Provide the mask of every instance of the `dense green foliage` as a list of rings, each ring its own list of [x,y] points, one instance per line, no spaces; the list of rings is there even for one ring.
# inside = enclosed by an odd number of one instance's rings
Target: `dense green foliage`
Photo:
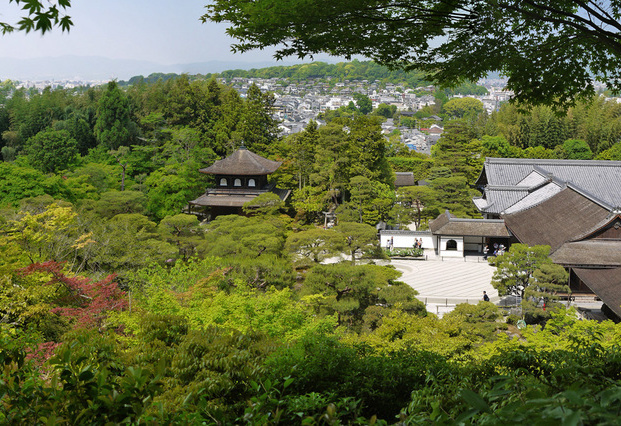
[[[96,252],[94,235],[81,233],[82,213],[76,214],[70,205],[49,204],[49,198],[23,200],[22,213],[3,225],[0,297],[2,307],[0,404],[1,422],[62,423],[154,422],[159,423],[292,423],[329,421],[353,424],[407,422],[456,422],[460,419],[493,423],[499,419],[544,417],[561,421],[571,419],[600,422],[616,418],[618,406],[620,329],[618,325],[576,320],[574,312],[555,308],[545,326],[507,332],[500,310],[490,302],[460,306],[441,319],[427,313],[411,288],[399,282],[395,269],[372,265],[333,264],[309,267],[299,290],[285,251],[302,247],[300,239],[285,245],[277,230],[287,228],[287,222],[272,213],[251,218],[222,217],[205,231],[219,235],[213,247],[239,247],[224,257],[185,258],[181,252],[174,265],[136,263],[121,278],[122,291],[111,276],[97,282],[75,273],[87,251]],[[201,251],[201,234],[187,232],[198,227],[194,218],[178,215],[161,221],[162,239]],[[112,218],[140,224],[141,230],[125,228],[124,234],[156,240],[155,231],[138,213],[120,213]],[[341,229],[312,234],[309,229],[307,239],[342,248]],[[540,288],[558,278],[543,262],[533,273],[532,285]],[[244,239],[254,237],[267,245],[258,258]],[[67,263],[40,262],[47,258],[66,258]]]
[[[606,422],[618,415],[619,325],[581,321],[554,301],[565,290],[566,273],[548,262],[546,249],[515,246],[497,260],[497,289],[524,296],[527,321],[547,324],[519,330],[503,322],[503,313],[494,304],[461,305],[441,319],[427,312],[412,288],[399,281],[399,271],[372,263],[386,254],[378,245],[376,223],[422,226],[447,208],[459,216],[476,216],[469,185],[478,175],[485,156],[524,156],[620,158],[615,104],[601,100],[579,105],[562,118],[541,107],[526,114],[509,105],[488,116],[473,105],[446,102],[444,133],[429,157],[398,149],[382,135],[380,124],[390,111],[362,114],[367,101],[361,97],[349,116],[334,117],[326,126],[311,122],[302,133],[279,138],[271,114],[274,98],[253,86],[246,97],[215,81],[185,76],[149,82],[141,79],[126,89],[113,83],[101,88],[31,92],[3,83],[0,116],[3,160],[0,167],[0,423],[57,424],[161,423],[166,424],[336,424],[507,423],[507,419]],[[269,180],[293,191],[291,203],[267,193],[244,206],[245,216],[219,216],[207,224],[180,210],[213,183],[196,170],[233,151],[243,140],[259,154],[284,163]],[[412,171],[416,180],[427,180],[429,185],[394,188],[395,171]],[[336,214],[337,222],[324,228],[324,212]],[[538,301],[547,303],[545,314]]]

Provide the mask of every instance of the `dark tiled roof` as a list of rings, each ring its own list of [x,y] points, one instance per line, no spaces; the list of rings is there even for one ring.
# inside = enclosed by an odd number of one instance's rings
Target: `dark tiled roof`
[[[209,192],[188,203],[190,204],[202,206],[221,207],[242,207],[245,203],[254,199],[261,193],[267,192],[268,191],[245,192],[241,192],[236,193],[231,191],[229,192]]]
[[[613,222],[617,221],[621,219],[621,215],[619,212],[615,212],[610,214],[604,219],[595,225],[591,229],[587,229],[583,232],[577,235],[572,239],[575,241],[585,239],[591,237],[595,233]]]
[[[436,231],[440,229],[447,224],[448,224],[450,219],[455,217],[447,210],[446,209],[445,213],[441,214],[436,218],[433,220],[429,222],[429,227],[432,233],[436,234]]]
[[[395,187],[412,186],[416,185],[413,174],[412,172],[396,172]]]
[[[469,219],[457,218],[450,214],[447,210],[445,213],[439,216],[434,220],[429,223],[429,227],[433,234],[438,235],[467,236],[496,237],[509,237],[510,235],[506,228],[503,220],[483,219]]]
[[[565,243],[550,256],[554,263],[560,264],[566,266],[583,266],[606,267],[621,267],[621,241],[597,239]]]
[[[280,162],[269,160],[254,153],[244,148],[240,148],[228,157],[217,161],[210,166],[199,170],[200,172],[208,174],[235,175],[267,175],[272,173],[278,169],[282,163]]]
[[[505,215],[504,220],[511,233],[517,237],[519,241],[530,246],[537,245],[550,245],[552,254],[564,243],[574,239],[579,235],[591,229],[607,217],[610,212],[571,188],[566,188],[547,200],[531,208],[517,213]]]
[[[419,236],[427,236],[431,237],[432,235],[431,231],[422,231],[402,230],[380,230],[380,234],[383,235],[398,235]]]
[[[202,206],[223,207],[242,207],[244,203],[252,200],[263,193],[272,192],[279,196],[284,201],[287,199],[291,192],[291,190],[272,187],[270,190],[232,189],[223,189],[219,188],[209,189],[207,193],[188,203],[190,204]]]
[[[292,191],[288,189],[273,188],[272,191],[274,193],[280,197],[282,201],[284,201],[288,198]]]
[[[588,269],[574,268],[573,270],[577,275],[617,316],[621,317],[621,268],[605,269]]]

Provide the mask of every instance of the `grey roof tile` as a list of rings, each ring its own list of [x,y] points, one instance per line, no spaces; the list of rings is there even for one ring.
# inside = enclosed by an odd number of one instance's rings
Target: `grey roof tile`
[[[509,214],[524,210],[534,206],[548,199],[561,191],[562,187],[556,183],[552,182],[541,187],[534,191],[529,193],[523,198],[516,203],[510,206],[504,210],[504,213]]]
[[[526,176],[519,182],[516,184],[519,186],[523,186],[530,187],[542,184],[547,180],[547,177],[541,174],[541,172],[537,170],[534,170]]]
[[[230,155],[222,160],[218,160],[208,167],[198,170],[202,173],[211,174],[242,175],[267,175],[272,173],[279,168],[282,163],[264,158],[244,148],[240,148]]]
[[[527,177],[534,177],[533,172],[549,176],[560,182],[571,182],[575,187],[579,188],[611,206],[621,206],[621,161],[569,160],[522,159],[486,158],[484,170],[477,183],[486,183],[492,186],[513,186],[525,181],[530,183]]]
[[[488,186],[485,190],[484,197],[488,202],[488,206],[484,212],[501,214],[509,207],[515,204],[523,198],[528,195],[528,188],[524,187],[494,187]]]

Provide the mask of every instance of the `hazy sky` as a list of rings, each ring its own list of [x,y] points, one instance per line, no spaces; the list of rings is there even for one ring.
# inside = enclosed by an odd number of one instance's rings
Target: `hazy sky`
[[[69,33],[62,33],[59,29],[42,36],[37,33],[24,34],[18,33],[0,36],[0,58],[31,58],[68,55],[89,56],[101,56],[111,58],[145,60],[163,64],[202,62],[215,60],[253,62],[271,60],[273,50],[255,51],[241,55],[231,53],[230,46],[232,39],[225,35],[226,24],[201,23],[199,19],[205,12],[205,6],[210,0],[73,0],[68,13],[72,18],[74,26]],[[15,22],[20,12],[19,8],[5,0],[0,0],[3,4],[0,10],[0,21]],[[329,57],[325,56],[316,58],[323,61]],[[293,62],[296,58],[292,58],[287,62]]]

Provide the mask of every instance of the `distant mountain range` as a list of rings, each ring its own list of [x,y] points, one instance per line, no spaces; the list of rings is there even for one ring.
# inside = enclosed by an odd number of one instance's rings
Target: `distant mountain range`
[[[117,79],[126,80],[134,76],[141,75],[146,76],[152,73],[177,73],[200,74],[217,73],[227,70],[261,68],[273,66],[281,66],[292,65],[300,62],[277,62],[273,61],[257,62],[246,62],[212,61],[183,64],[166,65],[153,62],[135,60],[115,59],[93,56],[86,57],[80,56],[63,56],[30,59],[0,58],[0,81],[8,79],[15,80],[73,80],[84,81]]]

